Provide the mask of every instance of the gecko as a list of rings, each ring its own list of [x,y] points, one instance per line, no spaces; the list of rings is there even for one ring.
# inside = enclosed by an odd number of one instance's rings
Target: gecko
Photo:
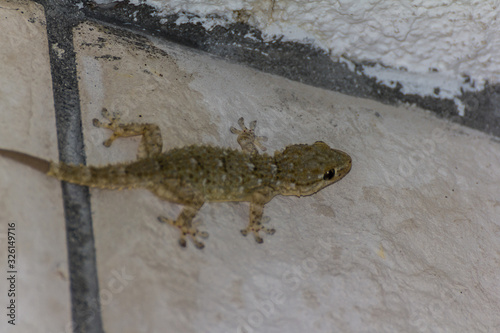
[[[197,230],[192,221],[205,202],[250,202],[249,222],[246,228],[241,230],[241,234],[245,236],[252,233],[257,244],[263,242],[260,232],[271,235],[275,233],[275,229],[264,226],[266,219],[263,215],[264,206],[273,198],[278,195],[301,197],[311,195],[343,178],[351,170],[352,160],[347,153],[330,147],[320,140],[312,144],[298,144],[290,145],[272,155],[265,153],[266,148],[262,144],[268,138],[255,135],[256,121],[252,121],[247,128],[243,117],[237,121],[241,129],[231,127],[230,131],[237,136],[241,150],[207,145],[192,145],[163,151],[163,141],[159,126],[152,123],[122,123],[118,114],[112,114],[104,107],[101,114],[108,122],[93,119],[93,126],[110,130],[112,134],[103,144],[109,148],[116,138],[137,136],[141,137],[135,161],[101,166],[76,165],[52,162],[18,152],[0,149],[0,155],[21,162],[60,180],[84,186],[106,189],[125,189],[142,188],[147,189],[162,200],[183,205],[182,210],[175,220],[162,216],[158,216],[158,221],[177,227],[181,234],[178,243],[185,248],[189,238],[197,248],[202,249],[205,244],[198,238],[207,238],[209,233]]]

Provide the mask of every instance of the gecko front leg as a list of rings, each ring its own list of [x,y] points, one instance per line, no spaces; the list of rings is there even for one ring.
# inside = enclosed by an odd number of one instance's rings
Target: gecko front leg
[[[254,131],[256,127],[256,120],[252,121],[249,128],[245,126],[243,116],[238,120],[238,124],[242,130],[239,130],[234,127],[230,128],[231,133],[238,135],[237,140],[241,147],[243,151],[253,154],[258,152],[257,147],[263,151],[266,151],[266,149],[262,144],[262,142],[266,142],[268,139],[264,136],[256,136]]]
[[[262,225],[262,223],[266,223],[270,219],[263,216],[264,205],[271,200],[273,196],[265,192],[257,192],[252,195],[250,206],[250,220],[248,226],[244,229],[241,230],[242,235],[246,236],[249,232],[253,233],[255,239],[257,243],[263,243],[263,239],[259,234],[260,230],[271,235],[275,233],[275,229],[271,228],[267,228]],[[249,128],[245,127],[244,118],[242,117],[238,120],[238,124],[242,130],[239,130],[234,127],[230,128],[231,133],[238,134],[237,141],[240,145],[243,151],[253,154],[257,154],[258,152],[257,147],[264,151],[267,149],[261,143],[269,140],[264,136],[256,136],[254,131],[256,127],[256,120],[249,123]]]
[[[261,231],[271,235],[275,233],[275,228],[268,228],[262,225],[263,223],[267,222],[270,218],[263,217],[263,213],[264,205],[272,199],[267,195],[259,193],[257,193],[252,196],[252,200],[250,203],[250,221],[247,227],[241,230],[242,235],[245,236],[250,232],[252,232],[257,243],[263,243],[263,240],[259,233]]]

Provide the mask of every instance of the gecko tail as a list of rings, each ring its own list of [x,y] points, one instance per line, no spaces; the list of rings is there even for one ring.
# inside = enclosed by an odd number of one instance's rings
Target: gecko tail
[[[50,163],[50,168],[47,174],[60,180],[79,185],[104,189],[119,189],[144,187],[144,181],[141,176],[128,171],[128,165],[121,163],[112,165],[96,166],[86,166],[81,164],[77,165],[62,163]]]
[[[140,176],[135,175],[134,172],[127,174],[127,166],[122,164],[111,165],[96,167],[81,165],[75,165],[63,163],[55,163],[23,153],[11,150],[4,149],[0,149],[0,157],[5,157],[30,167],[47,175],[67,182],[85,186],[107,189],[117,189],[141,187],[143,183]]]
[[[30,167],[45,174],[46,174],[50,171],[52,162],[36,157],[23,153],[11,150],[0,149],[0,156],[5,157],[25,165]]]

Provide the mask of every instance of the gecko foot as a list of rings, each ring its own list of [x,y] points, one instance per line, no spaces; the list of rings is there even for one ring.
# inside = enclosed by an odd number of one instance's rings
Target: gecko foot
[[[102,128],[106,128],[112,130],[113,132],[112,136],[105,141],[103,142],[103,146],[110,147],[113,141],[121,135],[115,135],[115,131],[116,132],[119,130],[120,126],[119,122],[120,118],[118,114],[113,114],[113,115],[105,108],[103,108],[101,112],[102,116],[110,122],[108,123],[104,123],[100,121],[96,118],[93,119],[92,122],[95,127]]]
[[[155,156],[161,153],[162,149],[162,138],[160,129],[158,125],[147,123],[120,123],[120,116],[116,113],[111,114],[106,108],[102,108],[102,116],[110,122],[108,123],[102,122],[95,117],[92,122],[95,127],[110,129],[112,132],[111,136],[103,142],[103,146],[110,147],[117,138],[123,137],[142,136],[138,149],[137,155],[138,159]]]
[[[257,243],[263,243],[263,239],[259,234],[260,230],[266,233],[267,234],[272,235],[277,231],[273,228],[268,228],[264,227],[261,223],[250,223],[247,228],[241,230],[240,232],[241,232],[243,236],[247,236],[249,234],[248,233],[252,232]],[[265,224],[268,220],[269,222],[269,218],[262,218]]]
[[[251,121],[248,129],[245,125],[243,116],[238,121],[239,127],[240,125],[241,130],[239,130],[234,127],[230,128],[231,133],[238,135],[237,140],[241,147],[243,151],[251,153],[258,153],[257,146],[261,151],[266,151],[266,148],[262,144],[262,142],[267,142],[268,138],[264,136],[255,136],[256,121]]]
[[[181,233],[181,236],[179,240],[180,247],[186,247],[187,243],[186,239],[187,235],[193,242],[198,249],[203,249],[204,247],[203,242],[199,241],[196,236],[203,238],[207,238],[209,233],[205,232],[198,231],[196,227],[190,226],[186,226],[174,220],[166,218],[162,216],[159,216],[158,219],[161,223],[167,223],[180,229]]]

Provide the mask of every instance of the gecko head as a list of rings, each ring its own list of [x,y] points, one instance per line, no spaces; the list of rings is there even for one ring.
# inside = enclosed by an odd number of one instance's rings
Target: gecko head
[[[287,146],[283,152],[276,152],[274,156],[277,168],[278,192],[283,195],[292,195],[301,196],[310,195],[329,185],[334,183],[343,178],[351,169],[352,160],[350,156],[344,152],[331,148],[324,142],[318,141],[311,145],[302,144]]]

